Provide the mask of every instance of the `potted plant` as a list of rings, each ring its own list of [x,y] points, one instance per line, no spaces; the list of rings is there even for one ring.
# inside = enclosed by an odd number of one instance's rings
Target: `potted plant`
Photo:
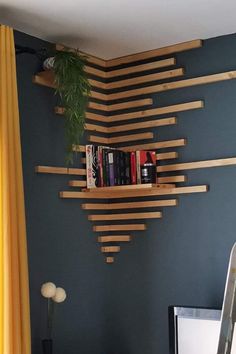
[[[72,164],[73,162],[73,145],[79,145],[84,129],[86,109],[88,101],[88,97],[90,94],[90,85],[85,71],[86,57],[81,55],[77,49],[74,53],[68,50],[63,51],[56,51],[54,57],[50,57],[44,61],[44,69],[50,69],[54,71],[55,79],[56,91],[59,95],[64,110],[65,120],[65,126],[66,148],[67,153],[66,158],[67,165]]]

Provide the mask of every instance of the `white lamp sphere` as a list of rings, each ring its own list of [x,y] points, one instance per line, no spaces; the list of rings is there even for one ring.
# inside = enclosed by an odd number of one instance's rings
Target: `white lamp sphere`
[[[46,282],[48,283],[44,283],[41,288],[41,293],[43,297],[48,298],[52,298],[56,293],[56,286],[55,284],[51,282]]]
[[[65,290],[63,288],[59,287],[57,287],[56,290],[56,292],[52,299],[56,302],[59,303],[63,302],[66,298],[67,295],[66,294]]]

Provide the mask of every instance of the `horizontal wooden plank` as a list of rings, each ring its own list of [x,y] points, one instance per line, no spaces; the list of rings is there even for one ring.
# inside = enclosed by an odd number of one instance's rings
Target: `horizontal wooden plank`
[[[129,75],[135,73],[162,68],[164,67],[171,66],[176,64],[176,59],[174,58],[169,58],[167,59],[156,61],[149,63],[132,66],[127,68],[119,69],[108,71],[106,73],[106,78],[111,78],[125,75]]]
[[[125,147],[122,147],[122,150],[124,151],[128,151],[147,150],[153,150],[165,148],[178,147],[184,146],[187,144],[187,140],[185,139],[175,139],[177,140],[162,141],[148,144],[136,145],[129,146]]]
[[[97,121],[106,123],[109,122],[109,117],[105,116],[101,114],[98,114],[90,112],[86,112],[86,119],[89,119]],[[56,106],[54,110],[55,113],[61,115],[63,115],[65,110],[63,109],[65,108],[61,107]],[[103,106],[102,104],[101,106]]]
[[[88,220],[93,221],[102,221],[121,220],[130,220],[145,219],[162,218],[162,213],[160,212],[145,212],[141,213],[132,213],[116,214],[112,214],[94,215],[90,215],[88,216]]]
[[[109,119],[113,122],[126,120],[135,119],[142,119],[147,117],[161,115],[165,114],[181,112],[190,110],[199,109],[204,107],[204,101],[200,100],[196,101],[195,101],[178,104],[168,106],[160,107],[152,109],[144,110],[137,112],[128,113],[110,116]]]
[[[88,199],[111,199],[130,198],[143,197],[163,195],[174,195],[183,194],[208,192],[208,185],[199,185],[197,186],[178,187],[174,188],[156,188],[144,190],[124,191],[120,191],[119,193],[110,191],[108,192],[103,191],[99,193],[100,192],[78,192],[64,191],[59,194],[61,198],[65,198]]]
[[[35,168],[35,172],[40,173],[55,174],[59,174],[76,175],[80,175],[85,176],[86,174],[86,169],[72,168],[60,167],[42,166],[36,166]]]
[[[76,152],[85,153],[86,147],[85,145],[74,145],[72,148],[73,151]]]
[[[177,121],[176,117],[169,117],[167,118],[157,119],[155,120],[137,123],[123,124],[123,125],[108,127],[107,130],[108,134],[114,133],[118,133],[120,132],[133,130],[144,129],[148,128],[165,126],[169,125],[173,125],[177,123]]]
[[[178,153],[176,152],[169,152],[165,153],[158,153],[156,154],[156,158],[158,161],[163,160],[174,159],[178,158]]]
[[[116,192],[125,191],[148,190],[154,188],[172,188],[175,186],[168,184],[156,184],[149,183],[145,184],[139,184],[125,185],[113,186],[101,187],[89,188],[82,190],[85,192],[93,193],[110,192]]]
[[[106,236],[100,236],[98,237],[98,241],[99,243],[116,242],[130,242],[131,240],[131,236],[129,235],[110,235]]]
[[[144,224],[132,224],[122,225],[118,224],[120,225],[107,225],[97,226],[93,226],[93,231],[98,232],[102,232],[119,231],[139,231],[146,230],[146,225]]]
[[[134,89],[111,94],[107,95],[107,101],[121,99],[137,96],[167,91],[176,89],[189,87],[193,86],[213,83],[222,81],[231,80],[236,78],[236,71],[230,71],[226,72],[197,77],[189,79],[182,80],[150,86],[143,88]]]
[[[87,182],[86,181],[76,180],[72,180],[74,181],[69,181],[69,186],[74,187],[85,187],[87,186]]]
[[[231,157],[229,158],[218,159],[212,160],[198,161],[192,162],[175,164],[162,166],[158,166],[157,169],[158,172],[173,171],[185,170],[196,169],[207,168],[216,167],[220,167],[232,165],[236,165],[236,157]]]
[[[88,63],[94,64],[99,66],[103,68],[106,68],[107,64],[107,61],[105,59],[99,58],[90,54],[86,53],[82,51],[79,51],[80,54],[85,57]],[[61,51],[65,50],[65,49],[73,52],[77,51],[77,49],[69,48],[62,44],[56,44],[56,49],[57,51]]]
[[[120,246],[104,246],[102,247],[101,248],[101,252],[104,253],[116,253],[120,252]]]
[[[109,256],[105,258],[105,262],[108,264],[113,264],[115,259],[114,258],[114,257]]]
[[[202,46],[202,41],[198,39],[194,40],[177,44],[164,47],[157,49],[150,50],[143,52],[128,55],[117,58],[111,59],[106,62],[106,67],[111,67],[134,62],[156,57],[161,56],[163,56],[192,49],[199,48]]]
[[[103,70],[98,69],[88,65],[85,65],[85,72],[87,73],[98,77],[104,79],[106,78],[106,72]]]
[[[87,123],[84,125],[84,129],[90,131],[100,132],[106,134],[108,134],[108,129],[107,127],[94,124],[91,124]]]
[[[120,143],[132,141],[144,140],[153,139],[154,135],[152,132],[146,132],[148,133],[134,134],[110,138],[106,138],[97,136],[90,135],[88,138],[89,141],[92,142],[110,145],[118,143]]]
[[[104,89],[110,90],[112,89],[124,87],[146,83],[159,80],[168,79],[184,75],[184,69],[182,68],[177,68],[179,69],[175,69],[156,73],[152,74],[135,77],[135,78],[120,80],[113,82],[107,83],[105,84],[105,88],[104,87],[100,87]],[[99,87],[98,85],[98,82],[92,83],[92,81],[91,80],[91,85],[95,87]]]
[[[145,98],[147,99],[142,99],[131,101],[119,103],[107,105],[107,111],[109,112],[119,110],[134,108],[151,105],[153,104],[153,100],[150,98]]]
[[[167,200],[162,200],[148,201],[136,202],[114,203],[105,203],[107,204],[101,203],[86,203],[82,204],[82,209],[89,210],[111,210],[130,209],[143,208],[158,207],[162,207],[177,206],[177,199],[169,199]]]
[[[178,175],[180,176],[174,176],[162,177],[158,177],[157,180],[158,183],[176,183],[185,182],[187,181],[187,177],[183,175]]]

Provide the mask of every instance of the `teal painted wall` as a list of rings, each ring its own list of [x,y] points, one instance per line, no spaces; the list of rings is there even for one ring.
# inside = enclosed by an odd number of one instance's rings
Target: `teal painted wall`
[[[40,339],[44,334],[46,305],[39,292],[41,283],[50,280],[66,288],[69,299],[57,308],[54,333],[56,354],[168,354],[168,306],[172,304],[195,306],[221,307],[229,253],[236,239],[235,196],[236,167],[187,171],[189,184],[210,184],[210,191],[204,194],[188,195],[179,197],[179,206],[163,209],[163,219],[147,221],[148,231],[135,234],[132,244],[123,246],[113,266],[104,265],[91,225],[87,220],[87,214],[80,209],[80,202],[76,200],[60,200],[57,192],[65,188],[68,178],[61,176],[35,175],[34,165],[62,165],[64,161],[63,120],[53,114],[55,98],[52,90],[32,84],[32,75],[39,70],[39,63],[35,57],[23,55],[17,59],[20,110],[29,255],[32,322],[33,354],[40,354]],[[161,106],[201,99],[205,100],[205,109],[178,113],[178,125],[159,128],[156,134],[158,141],[185,137],[189,140],[187,146],[179,149],[179,161],[189,161],[236,156],[236,79],[210,85],[191,87],[153,95],[154,106]],[[236,34],[204,41],[203,48],[176,54],[177,64],[186,68],[186,78],[236,69]],[[47,43],[31,37],[15,32],[16,43],[39,48]]]

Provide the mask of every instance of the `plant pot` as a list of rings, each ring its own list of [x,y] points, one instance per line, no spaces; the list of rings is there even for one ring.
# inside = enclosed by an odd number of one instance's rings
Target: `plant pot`
[[[53,352],[53,343],[52,339],[44,339],[43,341],[42,339],[42,344],[43,354],[52,354]]]
[[[50,70],[52,70],[54,66],[55,57],[50,57],[46,59],[45,59],[43,63],[43,68],[45,71]]]

